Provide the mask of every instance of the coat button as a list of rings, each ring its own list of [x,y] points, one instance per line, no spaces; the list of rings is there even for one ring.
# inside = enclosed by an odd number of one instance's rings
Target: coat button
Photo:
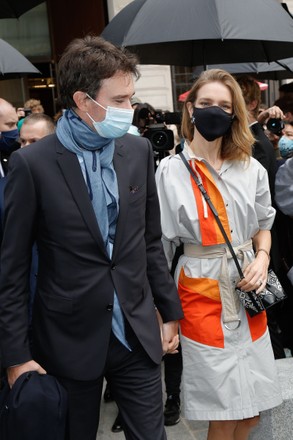
[[[113,304],[108,304],[106,308],[108,312],[109,311],[112,311],[113,309]]]
[[[116,265],[114,263],[111,267],[111,270],[115,270],[116,269]]]

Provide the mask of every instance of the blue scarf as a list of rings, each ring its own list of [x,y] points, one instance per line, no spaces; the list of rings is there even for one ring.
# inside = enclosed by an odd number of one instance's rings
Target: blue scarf
[[[113,139],[107,139],[100,136],[87,125],[73,110],[70,109],[65,111],[64,115],[58,120],[56,132],[58,138],[65,148],[83,158],[85,170],[86,179],[90,197],[96,217],[104,242],[106,248],[110,256],[114,240],[118,213],[118,200],[119,200],[117,179],[113,164],[113,157],[115,145]]]
[[[98,224],[104,241],[105,247],[111,259],[112,253],[119,207],[118,203],[119,199],[118,186],[116,174],[113,165],[113,157],[115,145],[113,139],[106,139],[100,136],[87,125],[72,109],[65,111],[64,115],[58,120],[56,132],[58,138],[65,148],[83,158],[85,169],[85,175],[90,196]],[[114,304],[112,322],[112,329],[117,338],[129,349],[130,348],[126,340],[123,315],[116,292],[114,290]]]

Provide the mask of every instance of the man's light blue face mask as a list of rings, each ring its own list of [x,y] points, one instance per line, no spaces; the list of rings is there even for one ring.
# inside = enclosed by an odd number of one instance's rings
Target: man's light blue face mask
[[[279,139],[278,145],[281,157],[286,159],[293,156],[293,140],[284,135]]]
[[[88,112],[87,115],[91,120],[95,129],[99,135],[105,138],[112,139],[121,137],[127,133],[132,123],[134,110],[130,109],[117,108],[109,106],[106,108],[93,99],[90,95],[86,94],[86,96],[90,99],[97,105],[106,110],[106,114],[103,121],[95,121]]]

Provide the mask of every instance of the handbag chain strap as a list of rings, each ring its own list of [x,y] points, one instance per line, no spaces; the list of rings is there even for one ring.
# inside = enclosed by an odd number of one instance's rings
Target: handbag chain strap
[[[233,258],[241,279],[243,279],[244,275],[241,268],[234,250],[224,228],[219,217],[218,213],[209,196],[202,183],[186,159],[183,153],[180,151],[179,155],[183,162],[186,167],[190,173],[193,179],[197,185],[203,196],[211,210],[215,218],[217,224],[223,236]]]

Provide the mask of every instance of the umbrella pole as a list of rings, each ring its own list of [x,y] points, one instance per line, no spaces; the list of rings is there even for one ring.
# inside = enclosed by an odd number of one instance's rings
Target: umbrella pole
[[[21,87],[22,99],[22,103],[23,103],[27,100],[26,98],[26,94],[24,82],[24,78],[22,76],[21,81]]]

